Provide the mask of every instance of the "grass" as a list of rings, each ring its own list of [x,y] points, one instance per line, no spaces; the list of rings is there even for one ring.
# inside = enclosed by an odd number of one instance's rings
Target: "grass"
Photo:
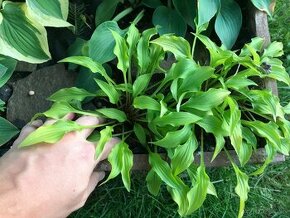
[[[85,206],[71,215],[70,218],[113,218],[117,217],[126,218],[132,217],[137,218],[156,218],[170,218],[179,217],[177,213],[177,208],[164,187],[156,198],[148,193],[145,180],[145,173],[135,171],[132,175],[132,189],[129,194],[123,186],[120,178],[109,182],[101,187],[98,187],[88,200]],[[244,217],[248,217],[263,218],[267,217],[278,218],[286,218],[290,217],[290,157],[283,163],[277,164],[269,166],[265,172],[261,175],[256,177],[251,177],[250,182],[251,190],[249,194],[249,198],[246,204],[246,209]],[[194,214],[189,217],[210,218],[222,217],[227,218],[236,217],[238,209],[238,197],[234,192],[234,188],[236,184],[235,174],[231,168],[220,168],[207,170],[211,180],[216,182],[215,185],[219,198],[208,196],[203,206]],[[289,30],[290,16],[289,12],[290,4],[289,0],[278,0],[274,17],[269,21],[272,40],[281,41],[284,45],[285,54],[282,59],[288,73],[290,73],[290,32]],[[289,103],[290,99],[290,91],[288,87],[279,84],[279,89],[281,101],[285,104]],[[254,166],[249,166],[244,170],[249,171],[253,171]]]
[[[125,190],[120,179],[117,179],[97,188],[88,200],[85,206],[70,216],[70,218],[93,218],[97,217],[110,218],[121,217],[148,218],[152,217],[169,218],[179,217],[177,213],[177,208],[174,202],[171,200],[164,187],[159,195],[156,198],[148,193],[145,180],[145,174],[141,172],[134,172],[132,175],[132,189],[130,193]],[[283,218],[290,217],[290,171],[288,166],[290,165],[290,158],[282,164],[277,164],[269,166],[265,173],[259,176],[250,178],[250,183],[251,191],[246,206],[246,210],[245,217],[253,217],[257,218],[272,217],[276,217]],[[236,217],[238,206],[238,198],[234,191],[236,180],[233,170],[228,167],[207,170],[216,187],[219,199],[209,195],[203,206],[194,214],[189,217],[208,217]],[[253,171],[254,166],[250,166],[245,169],[247,171]]]

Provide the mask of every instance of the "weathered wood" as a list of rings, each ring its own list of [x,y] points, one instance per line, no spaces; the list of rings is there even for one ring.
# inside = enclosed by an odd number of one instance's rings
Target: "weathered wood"
[[[208,167],[221,167],[230,165],[230,162],[227,157],[226,153],[222,151],[216,158],[212,163],[211,161],[213,154],[213,152],[204,152],[204,157],[205,165]],[[135,154],[134,157],[133,162],[134,160],[133,169],[131,170],[135,170],[139,171],[144,170],[148,170],[151,168],[148,161],[148,155],[146,154]],[[257,149],[255,153],[254,152],[249,162],[249,163],[254,164],[263,163],[265,160],[267,156],[265,149],[261,148]],[[111,170],[111,167],[108,161],[103,161],[98,165],[96,170],[109,171]],[[281,162],[285,161],[285,156],[281,154],[277,154],[274,159],[273,162]],[[234,151],[229,151],[236,164],[240,165],[239,164],[238,158]],[[200,162],[200,155],[196,153],[194,162],[197,164],[201,163]],[[165,160],[166,158],[165,154],[161,154]]]
[[[268,18],[266,12],[261,11],[252,6],[251,15],[252,16],[250,20],[251,20],[250,26],[255,36],[256,36],[260,37],[264,39],[264,45],[263,43],[264,48],[268,46],[271,42],[271,39],[269,31],[268,22]],[[266,89],[272,90],[272,93],[278,96],[278,91],[277,84],[275,80],[270,78],[266,78],[263,80],[263,84]]]

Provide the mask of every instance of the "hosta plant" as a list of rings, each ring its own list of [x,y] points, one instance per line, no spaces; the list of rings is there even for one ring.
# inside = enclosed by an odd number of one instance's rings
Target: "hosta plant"
[[[282,55],[282,44],[274,42],[262,52],[263,40],[256,37],[239,51],[234,52],[218,46],[204,35],[195,34],[196,41],[200,41],[206,48],[208,60],[204,62],[193,60],[195,42],[192,47],[184,38],[171,35],[158,36],[155,28],[145,30],[142,34],[133,24],[121,34],[111,29],[115,44],[113,52],[117,61],[111,77],[108,75],[103,65],[86,56],[77,56],[65,58],[62,62],[69,62],[87,67],[94,73],[101,75],[101,79],[94,79],[99,91],[92,93],[75,87],[63,89],[52,95],[49,99],[54,102],[49,110],[34,117],[43,115],[57,120],[54,124],[42,126],[30,135],[21,143],[20,147],[30,146],[40,142],[53,143],[61,139],[65,133],[86,128],[97,128],[88,140],[99,142],[96,151],[96,159],[100,154],[105,144],[111,137],[118,136],[122,140],[112,151],[108,158],[112,168],[107,181],[121,174],[125,187],[130,191],[130,173],[133,163],[133,155],[132,150],[139,146],[148,153],[148,160],[151,166],[146,179],[150,193],[157,195],[162,184],[166,185],[168,191],[177,205],[179,214],[185,216],[193,213],[203,204],[208,194],[217,196],[214,186],[206,172],[204,160],[204,152],[214,148],[212,160],[216,158],[222,150],[226,152],[236,174],[237,180],[235,191],[240,199],[240,208],[237,216],[242,217],[250,188],[248,184],[249,176],[261,173],[272,160],[277,152],[288,155],[290,147],[290,122],[284,118],[290,106],[282,107],[277,96],[273,95],[270,90],[263,89],[260,83],[264,78],[271,78],[290,85],[290,79],[277,56]],[[240,167],[245,165],[258,147],[264,147],[268,156],[263,166],[250,174],[243,172]],[[106,123],[98,126],[81,126],[73,121],[63,120],[63,116],[70,112],[81,115],[89,115],[106,118]],[[102,107],[91,110],[82,110],[82,102],[93,98],[102,103]],[[235,150],[239,163],[234,162],[228,150]],[[200,164],[193,164],[194,156],[198,152],[200,156]],[[174,59],[173,63],[164,64],[165,59]]]

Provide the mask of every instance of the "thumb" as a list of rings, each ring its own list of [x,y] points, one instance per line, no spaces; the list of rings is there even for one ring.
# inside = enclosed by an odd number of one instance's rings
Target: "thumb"
[[[103,171],[94,171],[91,176],[86,190],[85,197],[88,198],[89,196],[94,190],[100,181],[104,179],[105,175],[105,172]]]

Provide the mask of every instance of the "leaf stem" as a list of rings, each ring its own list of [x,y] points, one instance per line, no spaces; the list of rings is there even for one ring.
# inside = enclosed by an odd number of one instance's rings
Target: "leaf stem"
[[[192,48],[192,55],[191,53],[193,59],[196,45],[197,38],[197,34],[198,33],[194,34],[194,38]]]
[[[122,11],[114,17],[113,21],[116,21],[117,22],[127,15],[133,11],[133,8],[131,7],[128,8]]]

